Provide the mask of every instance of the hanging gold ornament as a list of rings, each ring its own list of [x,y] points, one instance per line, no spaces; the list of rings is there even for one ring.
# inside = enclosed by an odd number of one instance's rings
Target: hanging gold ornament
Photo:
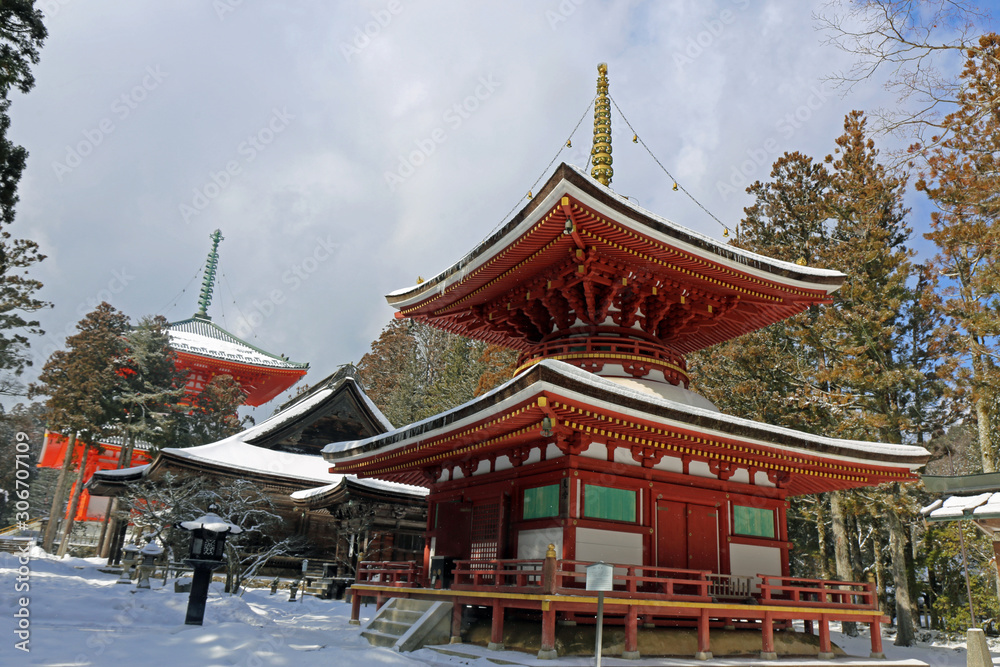
[[[571,139],[569,140],[567,140],[566,145],[567,148],[572,148],[572,146]]]
[[[724,228],[724,237],[729,237],[730,233],[728,228]]]
[[[632,139],[633,143],[638,143],[638,139],[637,134],[634,134]]]
[[[533,195],[531,191],[529,190],[527,197],[529,200],[533,198]]]
[[[673,184],[672,190],[674,191],[678,191],[679,187],[677,183],[675,181]]]

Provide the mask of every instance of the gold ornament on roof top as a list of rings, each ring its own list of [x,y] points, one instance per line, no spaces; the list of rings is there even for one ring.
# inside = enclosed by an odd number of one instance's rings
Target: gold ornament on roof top
[[[598,67],[597,96],[595,101],[594,122],[594,139],[591,161],[593,165],[591,174],[597,181],[606,186],[610,184],[613,177],[611,135],[611,107],[608,95],[607,63],[600,63]]]

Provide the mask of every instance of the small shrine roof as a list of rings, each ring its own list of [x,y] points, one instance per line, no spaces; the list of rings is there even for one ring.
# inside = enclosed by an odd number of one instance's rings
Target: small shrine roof
[[[864,466],[892,467],[912,471],[924,465],[931,456],[927,450],[918,446],[836,439],[761,423],[678,402],[637,390],[555,360],[544,360],[500,387],[461,406],[427,419],[372,438],[331,444],[322,449],[324,458],[348,472],[385,477],[376,464],[367,470],[367,462],[392,458],[398,469],[406,468],[407,452],[431,441],[447,443],[451,434],[473,431],[491,418],[494,422],[509,412],[530,410],[537,396],[543,395],[580,406],[587,415],[613,415],[615,419],[634,419],[637,423],[656,424],[707,439],[745,443],[785,459],[792,455]],[[537,422],[535,418],[523,417],[512,429]],[[498,426],[494,423],[490,435],[496,435]],[[351,464],[365,464],[365,470]],[[537,438],[537,431],[531,431],[532,437]]]
[[[1000,519],[1000,492],[984,492],[979,494],[968,496],[951,496],[944,499],[940,499],[920,511],[928,521],[949,521],[967,519],[973,520]]]
[[[223,361],[277,369],[298,370],[308,369],[308,363],[292,362],[281,356],[273,355],[242,340],[211,321],[202,317],[196,316],[189,319],[169,324],[170,346],[176,351],[203,356]]]

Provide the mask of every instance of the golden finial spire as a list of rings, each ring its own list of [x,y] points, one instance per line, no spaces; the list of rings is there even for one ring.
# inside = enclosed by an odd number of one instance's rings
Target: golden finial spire
[[[594,141],[592,151],[592,167],[591,175],[603,185],[608,186],[613,178],[611,136],[611,110],[608,93],[607,63],[600,63],[598,67],[597,96],[595,101],[594,122]]]

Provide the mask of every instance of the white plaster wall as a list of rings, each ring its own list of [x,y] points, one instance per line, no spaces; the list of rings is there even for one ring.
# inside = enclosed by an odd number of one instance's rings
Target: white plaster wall
[[[518,539],[517,559],[534,559],[545,558],[547,550],[549,544],[555,544],[558,558],[562,556],[563,532],[562,526],[551,527],[551,528],[527,530],[519,531]]]
[[[757,471],[755,475],[754,482],[756,486],[764,487],[775,488],[776,485],[769,480],[767,472],[761,471]]]
[[[730,566],[732,575],[753,576],[760,574],[781,576],[781,550],[776,547],[769,547],[739,544],[730,544]]]
[[[592,442],[585,451],[581,452],[581,456],[606,461],[607,459],[607,449],[606,445],[602,443]]]
[[[620,532],[586,528],[578,528],[576,532],[577,536],[576,547],[576,560],[587,561],[602,561],[624,564],[643,564],[642,534]]]

